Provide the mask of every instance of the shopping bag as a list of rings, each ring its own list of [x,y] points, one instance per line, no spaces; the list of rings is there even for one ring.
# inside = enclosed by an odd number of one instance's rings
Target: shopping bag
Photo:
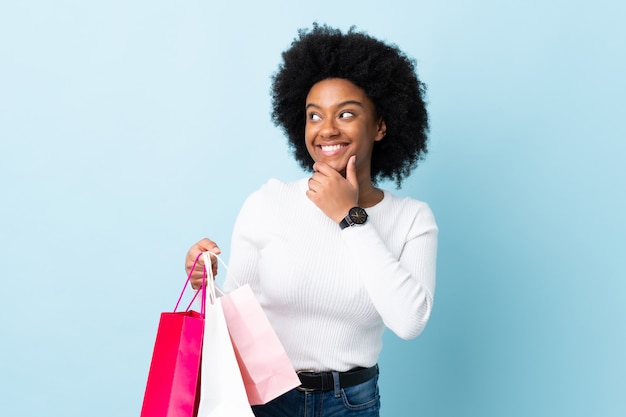
[[[167,312],[161,313],[141,411],[141,417],[196,417],[199,397],[197,396],[204,325],[204,311],[198,312],[190,310],[193,299],[185,312],[176,312],[191,276],[191,271],[173,312]],[[200,291],[205,299],[205,286]]]
[[[270,401],[301,384],[299,379],[285,351],[283,346],[249,285],[241,285],[237,283],[237,289],[225,294],[216,286],[216,290],[220,298],[225,318],[237,360],[242,376],[250,405],[262,405]],[[224,267],[228,269],[224,262],[218,255],[211,253]]]
[[[208,253],[204,253],[204,263],[207,274],[207,284],[205,306],[205,326],[203,338],[201,372],[200,397],[198,417],[253,417],[254,415],[248,401],[242,378],[228,331],[222,308],[221,299],[217,298],[214,279],[212,272],[211,263]]]
[[[265,404],[288,391],[300,385],[301,383],[282,345],[249,285],[244,285],[221,297],[222,306],[250,404],[255,405]]]

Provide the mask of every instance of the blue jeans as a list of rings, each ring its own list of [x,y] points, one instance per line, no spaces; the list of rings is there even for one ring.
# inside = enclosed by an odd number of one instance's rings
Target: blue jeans
[[[321,392],[322,391],[303,392],[293,389],[264,405],[252,407],[255,417],[379,417],[380,401],[378,386],[378,375],[358,385],[341,389],[337,388],[333,390]]]

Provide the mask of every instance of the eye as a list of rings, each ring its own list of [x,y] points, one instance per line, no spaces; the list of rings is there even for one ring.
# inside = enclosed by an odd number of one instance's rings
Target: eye
[[[354,117],[354,113],[353,113],[349,111],[342,111],[339,115],[340,118],[349,118]]]
[[[308,116],[308,120],[314,121],[318,121],[322,119],[321,118],[318,114],[314,113],[310,113]]]

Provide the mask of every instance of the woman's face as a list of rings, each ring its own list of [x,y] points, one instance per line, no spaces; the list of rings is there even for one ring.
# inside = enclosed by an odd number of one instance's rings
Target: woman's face
[[[307,149],[314,161],[327,163],[337,171],[344,175],[348,161],[352,155],[356,155],[357,177],[369,179],[373,144],[384,137],[386,129],[385,123],[376,114],[374,103],[367,96],[363,90],[355,85],[349,80],[337,78],[321,80],[311,88],[306,99],[306,115],[305,138]]]

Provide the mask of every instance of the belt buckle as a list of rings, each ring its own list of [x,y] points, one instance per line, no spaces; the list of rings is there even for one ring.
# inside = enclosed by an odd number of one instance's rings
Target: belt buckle
[[[298,390],[296,391],[307,393],[305,392],[310,392],[317,391],[314,389],[302,387],[302,385],[300,385],[294,389]],[[313,370],[300,370],[296,371],[297,376],[298,375],[302,373],[315,373],[315,371]]]

